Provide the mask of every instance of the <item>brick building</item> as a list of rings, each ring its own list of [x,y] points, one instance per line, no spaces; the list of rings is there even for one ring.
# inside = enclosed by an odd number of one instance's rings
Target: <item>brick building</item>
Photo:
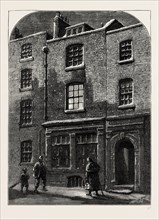
[[[94,29],[84,22],[72,26],[58,12],[54,19],[52,40],[44,31],[24,37],[20,36],[10,41],[9,46],[9,182],[14,182],[23,166],[27,166],[31,174],[33,165],[37,160],[39,155],[44,155],[48,171],[48,184],[62,186],[82,186],[85,173],[86,158],[90,156],[100,164],[100,178],[103,189],[112,189],[117,187],[132,188],[136,191],[150,192],[150,108],[150,37],[145,27],[140,23],[124,27],[117,19],[112,19],[100,28]]]

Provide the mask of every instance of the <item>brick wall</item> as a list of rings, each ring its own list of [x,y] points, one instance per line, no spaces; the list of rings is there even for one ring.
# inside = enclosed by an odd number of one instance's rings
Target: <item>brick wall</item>
[[[108,116],[122,115],[138,113],[149,112],[151,103],[150,102],[150,96],[151,92],[150,87],[150,39],[146,29],[142,26],[138,26],[133,28],[117,32],[108,32],[106,40],[107,48],[107,91],[108,113],[107,111]],[[134,88],[134,98],[135,110],[118,110],[119,96],[119,89],[118,84],[120,79],[127,78],[133,78]],[[119,58],[119,42],[123,41],[128,39],[132,39],[133,43],[133,52],[134,62],[122,64],[118,64]]]
[[[104,116],[106,111],[106,85],[105,48],[105,36],[104,32],[99,32],[97,33],[88,34],[75,37],[62,39],[48,43],[49,50],[48,61],[49,64],[48,69],[48,112],[49,120],[65,119],[78,118]],[[85,107],[86,111],[82,113],[75,113],[67,114],[64,112],[65,108],[65,88],[66,84],[72,82],[80,82],[84,83],[85,94]],[[82,43],[84,46],[84,62],[85,68],[83,69],[69,71],[65,71],[66,57],[66,47],[71,44],[75,44],[77,43]]]
[[[43,142],[43,134],[41,125],[43,121],[43,76],[44,72],[43,65],[43,55],[42,48],[46,42],[46,33],[43,33],[16,40],[10,42],[9,49],[9,182],[14,182],[18,179],[20,171],[22,167],[27,166],[32,177],[32,170],[33,164],[37,159],[39,148],[40,142],[39,144],[40,133],[41,135],[41,142]],[[21,128],[19,124],[20,122],[20,104],[21,100],[25,99],[29,98],[33,100],[33,123],[31,127]],[[33,154],[32,163],[28,164],[20,164],[20,143],[26,140],[32,140],[32,144]],[[32,89],[28,91],[20,91],[21,70],[27,68],[32,68],[33,85]],[[24,62],[20,62],[21,54],[21,46],[26,43],[32,43],[32,54],[33,60]]]

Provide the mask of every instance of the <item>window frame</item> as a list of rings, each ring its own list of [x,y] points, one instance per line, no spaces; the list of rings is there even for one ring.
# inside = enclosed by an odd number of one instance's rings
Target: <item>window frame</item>
[[[118,63],[121,64],[130,63],[134,61],[134,54],[133,39],[131,38],[127,38],[129,39],[125,39],[119,42],[118,47],[118,54],[119,58]],[[131,57],[129,59],[121,60],[121,43],[126,42],[128,41],[131,41]]]
[[[20,86],[19,91],[21,92],[31,90],[33,89],[33,78],[32,69],[30,68],[24,68],[26,69],[22,69],[21,72]],[[30,85],[31,86],[25,87],[22,88],[22,74],[24,71],[28,71],[27,70],[31,72],[31,76]]]
[[[26,127],[32,127],[33,125],[33,100],[30,98],[26,98],[28,99],[22,99],[20,103],[20,120],[19,124],[21,128]],[[32,115],[31,113],[32,118],[31,119],[31,123],[28,124],[24,123],[26,124],[23,123],[22,125],[22,103],[27,101],[31,101],[32,105]]]
[[[72,82],[74,83],[69,83],[65,85],[65,111],[64,109],[65,113],[75,113],[84,112],[85,110],[85,84],[81,82]],[[68,95],[68,90],[69,86],[73,86],[75,85],[79,85],[77,86],[82,85],[83,85],[83,109],[68,109],[68,98],[69,100]]]
[[[28,42],[27,42],[21,45],[20,61],[21,62],[31,61],[34,60],[33,56],[33,52],[32,43]],[[26,45],[31,45],[31,56],[23,57],[22,56],[22,50],[23,52],[22,47]]]
[[[65,71],[75,70],[78,69],[84,69],[85,68],[84,61],[84,47],[83,43],[77,43],[68,45],[67,46],[65,50]],[[82,63],[77,65],[72,66],[74,65],[69,66],[67,65],[68,59],[68,50],[71,46],[73,47],[77,47],[75,46],[80,47],[81,45],[82,49]]]
[[[58,170],[62,169],[66,169],[66,170],[71,168],[71,136],[67,133],[60,133],[62,134],[56,133],[58,134],[53,135],[51,138],[51,166],[53,170],[59,169]],[[53,148],[57,147],[57,148],[61,147],[62,145],[64,148],[67,147],[69,148],[69,159],[68,157],[69,161],[69,165],[67,166],[53,166],[53,155],[52,157],[53,153]],[[58,137],[63,137],[61,136],[65,136],[65,138],[68,138],[69,136],[69,139],[67,143],[61,143],[63,142],[57,143],[59,142],[55,143],[53,141],[52,142],[53,138]]]
[[[96,161],[97,161],[98,153],[98,135],[96,131],[89,131],[87,132],[77,132],[75,135],[76,144],[75,145],[75,151],[76,157],[75,166],[77,170],[83,171],[85,169],[87,157],[91,157],[92,158]],[[79,157],[80,158],[84,159],[84,166],[80,167],[78,161]],[[88,153],[88,149],[91,149],[92,147],[94,148],[95,146],[95,154],[91,155]],[[84,150],[84,154],[82,157],[79,153],[79,149],[77,148],[81,148],[82,146]],[[88,135],[91,136],[91,141],[88,141]],[[81,140],[81,138],[84,138],[84,140],[82,140],[78,141],[79,136]],[[78,153],[78,157],[77,155]]]
[[[30,140],[27,140],[21,141],[20,146],[20,164],[32,164],[33,163],[32,159],[33,161],[33,144],[32,146],[33,141],[29,139]],[[30,150],[29,153],[31,152],[31,158],[30,161],[22,161],[22,144],[24,143],[30,143],[31,149],[31,151]],[[27,153],[27,152],[23,152],[26,153]]]
[[[135,108],[134,99],[134,83],[132,78],[122,78],[124,79],[120,79],[118,83],[118,109],[126,109]],[[121,97],[120,86],[122,82],[126,83],[127,82],[131,82],[132,84],[132,94],[131,92],[132,96],[132,102],[128,104],[123,104],[122,106],[121,101]]]

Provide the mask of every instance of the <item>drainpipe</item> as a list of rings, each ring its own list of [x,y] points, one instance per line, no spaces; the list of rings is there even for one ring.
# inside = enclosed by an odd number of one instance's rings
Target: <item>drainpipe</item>
[[[48,80],[47,77],[48,79],[47,74],[47,66],[48,68],[47,58],[49,50],[47,46],[44,46],[42,49],[43,52],[45,56],[44,59],[44,66],[45,70],[44,81],[44,119],[46,122],[48,118],[47,111],[48,98],[47,83]]]

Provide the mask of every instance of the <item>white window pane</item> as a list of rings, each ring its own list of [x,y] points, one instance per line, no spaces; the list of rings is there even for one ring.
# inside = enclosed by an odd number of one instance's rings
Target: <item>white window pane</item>
[[[69,104],[72,104],[73,102],[73,98],[69,99]]]
[[[73,109],[73,104],[69,104],[69,108],[70,110]]]
[[[79,90],[79,96],[83,96],[83,90]]]
[[[74,85],[74,90],[78,90],[78,85]]]
[[[83,85],[81,83],[79,86],[79,90],[82,89],[83,89]]]
[[[74,104],[74,109],[78,109],[79,107],[79,105],[78,104]]]
[[[74,103],[78,103],[79,101],[79,99],[78,98],[74,98]]]
[[[84,108],[83,103],[79,103],[79,109],[83,109]]]
[[[83,97],[79,97],[79,102],[82,103],[83,103]]]
[[[69,97],[73,97],[73,92],[69,92]]]
[[[69,86],[69,91],[73,91],[73,86]]]
[[[74,91],[74,96],[77,97],[78,95],[78,91]]]

